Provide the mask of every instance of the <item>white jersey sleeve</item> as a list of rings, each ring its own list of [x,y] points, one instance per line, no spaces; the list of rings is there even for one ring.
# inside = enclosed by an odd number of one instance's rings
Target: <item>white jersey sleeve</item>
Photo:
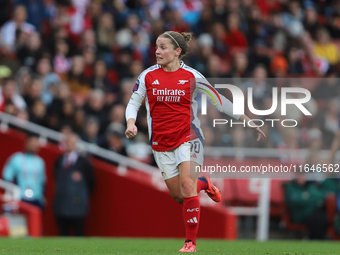
[[[224,113],[238,120],[239,119],[241,115],[237,115],[233,114],[233,106],[232,102],[219,93],[218,92],[208,81],[202,74],[195,69],[190,67],[186,65],[184,65],[184,69],[191,72],[194,76],[196,81],[196,88],[193,94],[194,97],[196,97],[197,93],[205,94],[208,99],[208,101],[216,107],[219,111]]]
[[[205,94],[209,102],[215,106],[217,110],[226,114],[238,120],[239,119],[241,115],[239,115],[233,114],[233,105],[231,101],[222,95],[204,78],[200,78],[196,80],[196,89],[199,93],[204,94]]]
[[[131,118],[132,118],[136,120],[137,117],[137,113],[146,95],[146,91],[145,78],[146,72],[144,71],[138,78],[135,85],[133,89],[133,93],[127,106],[125,116],[127,121]]]

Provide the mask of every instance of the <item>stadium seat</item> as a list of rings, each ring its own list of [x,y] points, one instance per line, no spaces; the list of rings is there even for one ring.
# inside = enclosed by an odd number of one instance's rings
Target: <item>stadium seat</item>
[[[232,180],[233,190],[235,190],[235,201],[237,205],[242,206],[257,206],[258,200],[258,194],[251,192],[249,188],[249,183],[250,179],[234,179]]]
[[[222,203],[226,205],[230,205],[233,204],[234,200],[235,200],[235,196],[233,188],[231,179],[226,178],[225,180],[224,178],[224,186],[222,192],[221,190],[222,199]]]
[[[287,182],[287,180],[279,179],[272,179],[271,181],[271,185],[270,204],[270,215],[273,216],[280,217],[282,214],[284,210],[284,195],[282,187],[283,183]]]

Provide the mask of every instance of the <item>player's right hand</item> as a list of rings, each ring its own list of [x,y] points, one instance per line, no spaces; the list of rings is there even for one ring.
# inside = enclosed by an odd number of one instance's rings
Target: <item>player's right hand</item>
[[[136,125],[134,124],[130,124],[132,125],[128,125],[126,130],[125,134],[127,138],[132,138],[137,135],[138,130],[137,129]]]

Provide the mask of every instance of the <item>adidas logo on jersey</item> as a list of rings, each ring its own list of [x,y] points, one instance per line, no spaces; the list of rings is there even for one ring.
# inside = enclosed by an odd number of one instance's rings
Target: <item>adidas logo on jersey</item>
[[[154,85],[159,85],[160,83],[159,84],[158,79],[157,79],[151,84]]]
[[[198,223],[198,221],[196,217],[193,218],[187,221],[189,223]]]

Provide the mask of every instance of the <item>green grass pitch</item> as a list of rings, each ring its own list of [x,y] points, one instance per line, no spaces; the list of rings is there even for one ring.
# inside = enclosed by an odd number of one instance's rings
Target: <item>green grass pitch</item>
[[[179,254],[178,251],[183,246],[183,240],[177,239],[151,239],[117,238],[41,238],[37,239],[31,238],[18,239],[14,238],[0,238],[0,254],[13,254],[18,255],[23,254],[27,255],[34,254],[92,254],[118,254],[122,255],[127,254],[143,254],[147,255],[158,254]],[[217,240],[199,239],[197,249],[199,254],[271,254],[291,255],[300,254],[340,254],[340,243],[328,241],[321,242],[313,241],[270,241],[266,242],[246,241],[231,241]]]

